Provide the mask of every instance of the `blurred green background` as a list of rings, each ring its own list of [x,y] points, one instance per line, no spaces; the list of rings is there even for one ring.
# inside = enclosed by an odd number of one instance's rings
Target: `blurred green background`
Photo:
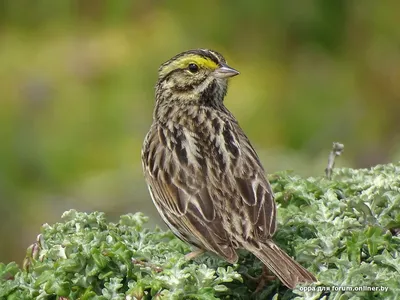
[[[162,223],[152,205],[141,173],[140,152],[142,141],[151,122],[157,69],[160,64],[179,52],[198,47],[214,49],[224,54],[231,65],[242,73],[232,80],[225,104],[236,116],[256,148],[268,172],[291,169],[303,175],[322,175],[332,143],[338,141],[345,144],[345,151],[336,166],[364,167],[400,159],[400,42],[399,1],[299,0],[249,1],[185,1],[81,0],[77,1],[31,0],[0,0],[0,262],[22,261],[26,247],[34,241],[42,223],[58,221],[62,212],[71,208],[88,211],[106,211],[111,219],[123,213],[142,211],[151,216],[151,223]]]

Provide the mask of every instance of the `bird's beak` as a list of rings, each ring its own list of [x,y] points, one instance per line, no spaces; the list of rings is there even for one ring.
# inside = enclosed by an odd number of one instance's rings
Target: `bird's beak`
[[[232,68],[227,65],[222,64],[221,66],[214,71],[214,76],[217,78],[221,78],[221,79],[225,78],[229,78],[238,75],[239,73],[238,71]]]

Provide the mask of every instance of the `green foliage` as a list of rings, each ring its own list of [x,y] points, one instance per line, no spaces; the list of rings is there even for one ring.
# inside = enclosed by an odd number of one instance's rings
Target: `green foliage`
[[[396,234],[400,224],[400,164],[378,165],[371,169],[337,169],[332,180],[321,178],[309,178],[305,180],[297,176],[285,173],[273,175],[272,180],[277,200],[280,204],[279,215],[281,225],[275,239],[296,256],[299,263],[312,262],[311,270],[315,272],[322,286],[329,287],[346,287],[388,287],[387,292],[332,292],[330,299],[339,299],[340,295],[344,294],[341,299],[369,299],[375,297],[382,299],[395,299],[400,292],[400,260],[399,256],[400,246],[400,239]],[[305,297],[309,297],[310,293],[299,293]]]
[[[184,255],[191,250],[187,245],[175,238],[171,232],[144,228],[147,218],[141,213],[122,215],[118,223],[108,223],[102,213],[82,213],[72,210],[63,214],[63,222],[52,225],[45,224],[36,242],[28,250],[23,269],[12,263],[5,265],[0,263],[0,299],[248,299],[252,297],[256,299],[364,299],[395,299],[400,292],[400,239],[397,235],[400,224],[400,164],[389,164],[367,169],[336,169],[332,180],[321,178],[303,178],[288,172],[274,174],[270,177],[279,207],[279,227],[275,240],[298,261],[315,273],[319,281],[314,285],[300,287],[290,292],[277,281],[270,282],[263,290],[253,295],[258,283],[250,279],[261,274],[261,263],[250,254],[241,252],[239,263],[232,266],[208,253],[192,261],[186,261]],[[355,291],[351,289],[363,287],[363,291]]]

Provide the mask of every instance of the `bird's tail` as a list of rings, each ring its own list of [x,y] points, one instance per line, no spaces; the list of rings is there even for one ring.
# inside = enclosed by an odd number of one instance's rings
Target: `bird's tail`
[[[257,245],[246,245],[245,248],[252,253],[257,257],[288,287],[292,289],[295,288],[298,283],[311,283],[317,281],[313,274],[312,274],[298,263],[295,261],[274,243],[272,241],[268,241],[265,243],[261,243]]]

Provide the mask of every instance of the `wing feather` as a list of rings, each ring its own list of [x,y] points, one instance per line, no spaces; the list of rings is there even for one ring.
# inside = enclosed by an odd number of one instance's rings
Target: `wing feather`
[[[276,206],[271,187],[265,175],[264,170],[257,154],[247,137],[239,126],[237,122],[231,122],[231,131],[236,133],[235,137],[236,143],[240,145],[241,152],[238,166],[233,171],[235,180],[243,205],[242,209],[246,210],[246,214],[249,218],[251,223],[249,231],[256,237],[264,240],[271,237],[276,232]]]

